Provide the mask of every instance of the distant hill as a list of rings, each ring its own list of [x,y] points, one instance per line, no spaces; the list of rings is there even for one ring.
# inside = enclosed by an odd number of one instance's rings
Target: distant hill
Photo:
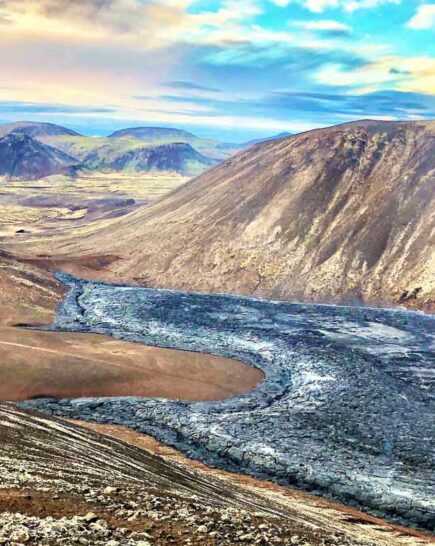
[[[131,172],[164,171],[176,172],[190,176],[199,175],[211,166],[235,153],[239,148],[233,145],[214,140],[200,138],[184,130],[172,128],[141,127],[118,131],[107,137],[55,136],[46,136],[39,138],[43,142],[59,149],[83,162],[87,168],[96,171],[119,170],[127,170]]]
[[[241,148],[246,148],[253,145],[263,142],[265,142],[275,140],[292,136],[292,133],[288,132],[282,132],[278,134],[268,137],[250,140],[240,145]]]
[[[127,170],[131,172],[164,171],[178,172],[188,176],[197,176],[217,163],[224,160],[250,145],[261,142],[261,139],[242,144],[229,143],[213,139],[201,138],[186,130],[170,127],[135,127],[118,130],[105,137],[87,137],[67,128],[50,123],[19,121],[0,125],[0,138],[9,134],[23,134],[62,152],[74,160],[76,164],[85,164],[88,169],[96,171],[105,170]],[[158,146],[167,146],[175,144],[184,144],[189,146],[176,146],[151,150]],[[283,138],[288,133],[282,133],[263,140]]]
[[[186,143],[172,143],[156,146],[139,148],[121,153],[110,161],[104,164],[105,168],[116,171],[131,171],[135,172],[146,171],[170,171],[188,175],[200,174],[206,169],[216,164],[216,161],[206,157],[199,153],[190,145]]]
[[[292,299],[331,302],[357,301],[377,304],[400,303],[427,309],[435,309],[435,282],[432,241],[435,228],[435,122],[390,122],[365,121],[308,132],[282,139],[264,142],[237,154],[201,176],[182,186],[155,204],[121,219],[111,227],[109,240],[103,231],[87,242],[92,247],[123,253],[124,259],[110,266],[115,278],[142,282],[148,286],[217,292],[251,294],[276,299]]]
[[[33,138],[51,136],[82,136],[72,130],[55,124],[38,122],[18,121],[20,122],[16,122],[5,124],[0,124],[0,138],[7,135],[7,134],[14,133],[24,134]]]
[[[155,145],[184,142],[188,143],[204,156],[217,160],[223,160],[240,150],[241,146],[237,144],[228,143],[213,139],[201,138],[183,129],[159,127],[138,127],[136,128],[127,128],[113,133],[106,138],[112,143],[117,142],[119,146],[134,145],[135,142],[142,142],[151,145]]]
[[[65,174],[72,175],[76,172],[78,165],[77,160],[59,150],[44,144],[24,134],[12,132],[0,139],[0,176],[5,176],[11,179],[20,179],[31,180],[38,179],[55,174]]]
[[[158,127],[137,127],[135,128],[128,128],[116,131],[109,135],[108,138],[126,138],[126,137],[149,141],[159,140],[158,141],[164,140],[174,142],[190,142],[194,140],[198,140],[198,137],[187,131],[181,129]]]

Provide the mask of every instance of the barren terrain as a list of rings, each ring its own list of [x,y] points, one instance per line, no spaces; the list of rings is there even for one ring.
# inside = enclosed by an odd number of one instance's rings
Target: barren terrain
[[[107,267],[106,279],[155,287],[255,295],[282,300],[364,303],[379,305],[401,305],[429,310],[433,309],[435,289],[434,238],[435,207],[434,122],[358,122],[301,134],[257,145],[236,155],[179,188],[150,206],[113,221],[112,226],[88,227],[55,239],[51,246],[53,254],[92,255],[100,248],[124,257]],[[11,248],[18,253],[43,252],[47,247],[47,239],[34,238],[29,242],[11,241]]]
[[[75,400],[42,399],[23,402],[23,406],[70,418],[124,425],[156,437],[211,465],[264,477],[348,503],[391,520],[430,529],[435,529],[434,479],[435,457],[432,441],[435,431],[433,332],[435,319],[433,315],[396,310],[285,303],[223,295],[209,295],[88,282],[59,273],[70,290],[59,307],[52,328],[56,331],[96,333],[155,346],[214,354],[235,359],[262,370],[267,377],[255,390],[223,401],[195,403],[128,397],[91,398]]]
[[[62,421],[24,412],[11,405],[0,403],[0,439],[2,446],[0,457],[0,538],[3,544],[45,544],[50,546],[78,544],[93,546],[161,546],[165,545],[224,546],[239,544],[314,546],[422,546],[431,542],[431,536],[390,525],[355,511],[308,496],[253,480],[210,471],[155,446],[156,455],[145,449],[142,438],[127,431],[102,429],[108,436]]]
[[[151,203],[187,181],[187,177],[172,173],[149,174],[119,173],[104,174],[100,173],[83,173],[73,178],[66,176],[56,175],[37,180],[26,181],[8,180],[0,177],[0,212],[2,220],[0,224],[0,238],[7,240],[12,237],[25,242],[30,235],[51,235],[56,237],[65,232],[69,233],[74,227],[94,225],[108,226],[107,220],[121,216],[133,211],[139,206]]]
[[[49,324],[54,316],[54,310],[64,290],[48,271],[61,268],[95,277],[102,275],[104,267],[118,257],[108,254],[97,254],[93,257],[32,256],[25,260],[16,259],[4,251],[0,257],[0,299],[2,306],[0,317],[0,399],[14,400],[43,396],[71,397],[117,395],[137,395],[199,400],[224,398],[253,388],[263,377],[259,371],[231,360],[177,351],[168,351],[105,339],[100,336],[51,333],[13,327],[17,325]],[[156,199],[184,181],[183,177],[172,175],[138,176],[121,174],[117,176],[94,175],[71,179],[64,177],[50,177],[40,181],[23,182],[3,181],[0,202],[2,221],[0,235],[25,239],[31,234],[43,236],[68,232],[73,226],[108,223],[110,217],[125,214],[136,206]]]
[[[111,285],[89,291],[84,316],[66,325],[74,308],[59,307],[55,332],[46,329],[66,291],[51,272],[65,271],[86,279],[206,291],[244,293],[284,299],[366,301],[433,310],[433,163],[433,123],[361,124],[309,133],[255,146],[187,184],[180,176],[82,175],[74,179],[59,175],[35,182],[3,182],[0,194],[0,306],[0,400],[38,399],[28,405],[73,418],[106,423],[121,423],[154,435],[211,464],[270,478],[351,503],[400,522],[430,528],[433,522],[430,432],[433,351],[427,338],[413,337],[413,317],[347,309],[345,319],[315,323],[305,307],[292,308],[294,325],[302,337],[292,349],[284,317],[279,326],[288,370],[271,377],[268,364],[281,356],[267,343],[276,318],[260,314],[240,327],[246,304],[235,299],[236,309],[226,314],[224,297],[208,308],[197,294],[182,296],[143,316],[149,302],[138,310],[122,297],[105,300]],[[112,470],[114,463],[104,450],[113,441],[45,417],[32,418],[10,406],[1,406],[0,437],[3,441],[0,511],[23,512],[24,516],[0,514],[3,531],[29,533],[29,545],[43,539],[44,529],[60,526],[43,544],[71,544],[72,532],[86,544],[108,544],[109,537],[120,545],[157,544],[225,545],[234,543],[315,545],[414,545],[430,538],[318,498],[222,471],[214,471],[128,429],[94,424],[86,426],[165,456],[168,473],[182,465],[171,487],[187,486],[189,500],[194,472],[206,472],[200,480],[220,480],[213,495],[208,488],[192,513],[163,499],[158,478],[152,497],[129,483],[140,457],[149,473],[150,453],[136,452],[122,478],[130,484],[105,498],[103,488],[116,482],[94,459],[102,456]],[[229,505],[227,485],[236,497],[235,510],[248,510],[241,496],[259,493],[261,510],[280,512],[272,532],[258,515],[245,527],[219,527],[223,512],[213,510],[219,496]],[[75,455],[89,442],[96,444],[95,457],[68,469],[70,435],[80,439]],[[39,452],[41,439],[36,432],[41,422],[50,435],[49,464],[26,460],[26,454]],[[94,473],[91,485],[73,483],[79,468]],[[190,328],[201,313],[209,314],[204,332]],[[148,502],[157,502],[159,516],[149,516]],[[90,508],[101,520],[84,520]],[[331,361],[321,360],[335,350],[341,352]],[[164,397],[175,401],[147,400],[142,397]],[[287,351],[305,352],[289,360]],[[37,481],[51,467],[49,480]],[[295,418],[295,437],[287,426]],[[296,397],[290,375],[300,387]],[[114,461],[127,455],[123,446]],[[164,322],[174,312],[172,324]],[[325,460],[325,446],[332,448]]]
[[[120,342],[91,335],[80,335],[30,331],[24,333],[13,328],[0,328],[0,400],[20,400],[44,396],[48,397],[69,398],[104,396],[147,396],[189,400],[211,400],[229,397],[254,388],[264,378],[261,372],[233,360],[210,355],[206,357],[196,353],[151,348],[132,343]]]
[[[0,316],[0,400],[15,400],[43,396],[69,397],[130,395],[155,396],[195,400],[219,399],[254,388],[263,378],[262,373],[238,362],[218,357],[180,351],[173,352],[147,347],[137,344],[111,340],[101,336],[37,331],[15,325],[42,325],[50,323],[64,290],[51,274],[42,268],[49,264],[42,259],[39,267],[33,264],[25,263],[3,256],[0,260],[0,301],[2,309]]]

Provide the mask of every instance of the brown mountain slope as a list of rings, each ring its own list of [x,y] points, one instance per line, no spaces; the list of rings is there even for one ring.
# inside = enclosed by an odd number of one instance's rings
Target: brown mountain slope
[[[265,375],[259,370],[231,359],[191,352],[167,350],[108,338],[106,336],[45,331],[14,327],[15,324],[51,324],[56,306],[65,290],[43,267],[61,268],[64,264],[61,260],[50,264],[43,260],[35,260],[31,263],[14,260],[12,256],[0,249],[0,400],[19,400],[42,396],[70,397],[95,396],[151,396],[190,400],[210,400],[226,398],[255,388]],[[80,260],[68,266],[80,267]],[[87,266],[96,266],[97,258],[93,264],[88,260]],[[84,267],[88,273],[93,269]]]
[[[233,157],[180,188],[153,205],[114,222],[108,230],[100,230],[78,241],[64,244],[62,250],[86,252],[97,248],[116,253],[124,258],[109,265],[113,278],[154,286],[250,294],[280,299],[331,301],[361,300],[372,303],[404,303],[428,309],[433,306],[435,290],[435,264],[433,238],[435,223],[435,122],[387,122],[361,121],[259,144]]]

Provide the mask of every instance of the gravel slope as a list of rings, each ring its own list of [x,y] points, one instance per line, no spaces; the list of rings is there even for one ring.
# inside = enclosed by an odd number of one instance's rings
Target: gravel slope
[[[85,429],[64,421],[21,410],[11,404],[0,403],[0,544],[8,546],[25,544],[51,546],[78,544],[92,546],[188,546],[231,546],[237,544],[316,546],[416,546],[429,543],[430,538],[384,525],[380,522],[362,518],[358,513],[346,513],[313,498],[266,490],[253,484],[243,485],[234,480],[217,478],[190,465],[162,458],[113,438]]]

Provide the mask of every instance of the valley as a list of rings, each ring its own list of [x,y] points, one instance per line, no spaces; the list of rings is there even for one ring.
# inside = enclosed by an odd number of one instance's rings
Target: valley
[[[0,237],[16,237],[24,239],[31,234],[61,234],[79,226],[89,226],[98,225],[98,221],[118,217],[133,211],[140,206],[148,204],[163,196],[187,181],[188,177],[173,173],[119,173],[106,174],[102,173],[83,173],[74,177],[59,175],[49,176],[39,180],[8,180],[0,177],[0,213],[2,217],[0,228]]]
[[[0,343],[0,546],[435,546],[435,40],[435,0],[0,0]]]
[[[26,256],[45,253],[48,244],[53,255],[92,256],[104,250],[124,258],[105,267],[105,279],[116,282],[129,282],[137,285],[209,292],[222,292],[285,300],[409,307],[431,311],[435,306],[434,243],[435,215],[434,122],[380,122],[360,121],[261,143],[231,157],[205,173],[180,186],[163,198],[130,214],[100,225],[96,224],[46,237],[4,239],[3,246],[15,254]]]
[[[434,524],[433,483],[433,315],[405,310],[433,311],[434,289],[432,233],[434,168],[432,162],[433,122],[400,124],[362,122],[256,143],[195,178],[177,171],[81,170],[30,180],[2,177],[0,192],[0,399],[20,403],[1,405],[2,415],[26,433],[14,437],[0,419],[0,433],[5,439],[3,486],[9,488],[0,506],[25,507],[25,517],[2,520],[9,529],[46,525],[50,514],[64,521],[61,539],[68,544],[70,528],[92,544],[106,544],[83,519],[90,508],[102,512],[116,543],[137,545],[142,539],[152,544],[233,544],[236,536],[253,535],[258,544],[289,544],[288,537],[298,536],[294,544],[374,546],[430,543]],[[197,506],[189,516],[205,519],[210,537],[176,522],[178,516],[162,498],[160,481],[150,487],[163,505],[157,525],[142,537],[133,535],[150,523],[149,515],[140,512],[137,525],[110,510],[127,510],[136,492],[132,484],[118,500],[99,501],[105,486],[119,483],[88,457],[85,463],[99,491],[76,510],[70,507],[84,491],[74,483],[74,473],[58,488],[55,477],[70,457],[63,446],[71,434],[85,443],[89,440],[100,455],[116,437],[127,443],[120,448],[123,457],[138,445],[134,465],[145,456],[149,473],[152,453],[168,455],[166,471],[181,463],[183,478],[173,476],[177,498],[198,494],[179,490],[199,471],[216,479],[217,497],[229,486],[236,510],[248,510],[242,495],[261,494],[261,509],[269,505],[278,519],[264,541],[252,528],[218,527],[222,515],[208,489],[205,497],[213,502],[207,517]],[[45,486],[63,501],[44,510],[37,477],[52,465],[25,458],[41,442],[34,418],[48,430],[53,451],[62,454]],[[64,154],[88,145],[79,134],[49,134],[44,126],[44,135],[29,135],[48,146],[64,141]],[[23,467],[28,469],[29,503],[18,494]],[[127,140],[131,152],[131,133],[106,138]],[[133,536],[121,538],[119,526],[127,526]],[[11,463],[26,444],[18,466]],[[140,138],[158,138],[147,130]],[[189,540],[177,536],[182,526]]]

